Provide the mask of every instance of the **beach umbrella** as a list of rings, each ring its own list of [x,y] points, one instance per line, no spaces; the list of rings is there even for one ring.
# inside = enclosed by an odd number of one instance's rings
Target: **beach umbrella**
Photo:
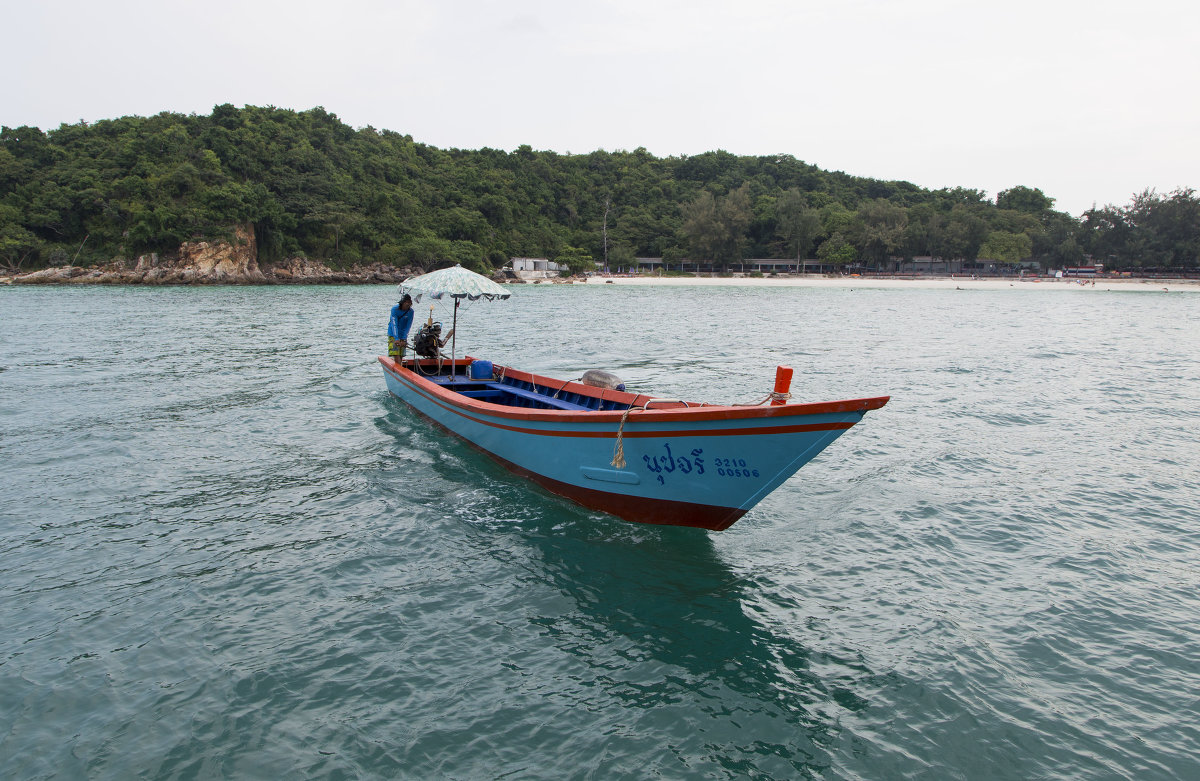
[[[441,299],[447,297],[455,298],[452,331],[452,364],[451,377],[454,377],[455,366],[457,311],[462,299],[474,301],[483,298],[488,300],[507,299],[512,295],[505,288],[484,276],[464,268],[459,263],[454,266],[441,269],[425,274],[407,279],[398,286],[401,293],[411,295],[415,302],[420,302],[421,298],[426,296],[432,299]]]
[[[440,299],[447,296],[460,300],[464,298],[474,301],[482,297],[489,300],[510,298],[510,294],[505,288],[484,276],[464,268],[459,264],[452,267],[445,268],[407,279],[399,285],[401,292],[411,294],[418,303],[422,295],[435,299]]]

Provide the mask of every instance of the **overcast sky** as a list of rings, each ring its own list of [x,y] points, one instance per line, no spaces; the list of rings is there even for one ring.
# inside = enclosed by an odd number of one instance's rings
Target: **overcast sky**
[[[0,125],[54,128],[61,124],[167,111],[208,114],[217,103],[271,105],[301,110],[321,105],[351,126],[393,130],[438,147],[514,149],[523,144],[564,153],[645,148],[657,156],[690,155],[720,148],[738,155],[788,154],[826,169],[883,179],[904,179],[928,188],[960,186],[996,193],[1017,184],[1040,188],[1062,209],[1077,215],[1094,205],[1126,205],[1135,192],[1200,186],[1200,4],[1193,0],[960,2],[956,0],[739,0],[733,1],[571,0],[339,0],[333,1],[1,0],[5,65],[0,81]]]

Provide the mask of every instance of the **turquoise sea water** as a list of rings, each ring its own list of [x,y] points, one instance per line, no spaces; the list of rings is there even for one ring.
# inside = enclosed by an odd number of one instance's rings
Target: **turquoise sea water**
[[[0,778],[761,778],[1200,778],[1200,295],[1056,290],[995,291],[523,286],[510,301],[464,306],[458,328],[469,353],[568,379],[591,367],[617,372],[634,389],[706,401],[756,401],[768,393],[777,363],[796,367],[795,398],[816,401],[889,394],[893,397],[725,533],[634,525],[569,504],[511,475],[389,398],[375,357],[381,350],[392,287],[0,289]]]

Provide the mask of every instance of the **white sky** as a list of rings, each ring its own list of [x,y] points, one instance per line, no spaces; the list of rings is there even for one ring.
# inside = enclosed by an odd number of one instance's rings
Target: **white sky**
[[[690,155],[720,148],[738,155],[789,154],[822,168],[882,179],[904,179],[928,188],[960,186],[996,192],[1017,185],[1039,187],[1064,210],[1077,215],[1094,205],[1123,205],[1144,188],[1200,187],[1200,4],[1192,0],[1004,0],[1000,2],[836,0],[590,0],[394,0],[270,0],[0,0],[5,62],[0,81],[0,125],[54,128],[60,124],[166,111],[206,114],[218,103],[271,105],[301,110],[321,105],[352,126],[393,130],[438,147],[514,149],[521,144],[566,153],[643,148],[658,156]]]

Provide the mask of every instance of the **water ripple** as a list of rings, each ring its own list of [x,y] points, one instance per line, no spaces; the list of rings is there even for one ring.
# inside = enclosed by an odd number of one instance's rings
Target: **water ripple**
[[[0,575],[6,584],[0,626],[0,776],[16,778],[333,777],[478,778],[1188,778],[1200,775],[1196,711],[1200,480],[1197,476],[1200,356],[1184,325],[1194,318],[1187,297],[1067,296],[1028,290],[954,298],[939,291],[710,290],[557,288],[524,289],[506,305],[464,307],[459,324],[471,352],[565,377],[596,367],[618,371],[632,387],[704,400],[761,399],[777,362],[795,365],[797,397],[824,399],[891,393],[893,398],[724,534],[631,525],[542,493],[388,398],[374,359],[392,293],[385,288],[2,289],[0,400]],[[86,351],[73,347],[72,317],[95,329]]]

